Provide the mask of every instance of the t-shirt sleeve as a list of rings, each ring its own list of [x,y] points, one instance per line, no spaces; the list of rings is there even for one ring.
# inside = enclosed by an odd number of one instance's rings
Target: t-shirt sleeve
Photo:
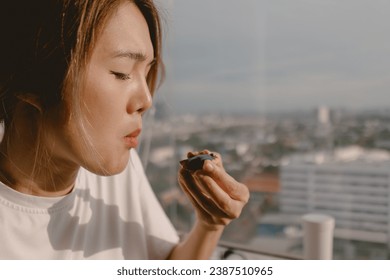
[[[164,211],[151,187],[149,182],[146,176],[138,154],[132,149],[131,156],[131,163],[139,178],[139,193],[143,219],[147,242],[149,259],[166,259],[174,247],[179,241],[179,237],[175,229]]]

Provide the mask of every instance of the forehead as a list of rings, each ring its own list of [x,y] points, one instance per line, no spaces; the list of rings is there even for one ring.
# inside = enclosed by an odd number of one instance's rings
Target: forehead
[[[129,1],[127,2],[123,2],[111,16],[107,20],[105,24],[102,28],[94,48],[93,52],[105,56],[111,56],[119,51],[130,51],[144,54],[147,59],[153,59],[153,46],[150,38],[148,25],[144,17],[141,12],[135,4]]]

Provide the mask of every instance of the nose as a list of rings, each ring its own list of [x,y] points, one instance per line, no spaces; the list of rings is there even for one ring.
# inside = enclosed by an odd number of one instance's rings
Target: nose
[[[129,95],[131,96],[128,101],[127,108],[127,112],[130,114],[137,112],[137,113],[142,114],[149,109],[152,105],[152,97],[147,83],[145,78],[142,78],[138,84],[134,93],[134,94]]]

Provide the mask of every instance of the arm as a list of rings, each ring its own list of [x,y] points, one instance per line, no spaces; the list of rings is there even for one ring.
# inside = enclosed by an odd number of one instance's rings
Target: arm
[[[209,259],[217,245],[221,235],[223,231],[223,225],[218,229],[211,230],[201,224],[198,220],[191,231],[186,237],[184,241],[175,246],[168,258],[173,260],[186,259]]]
[[[249,192],[246,186],[238,182],[233,178],[227,174],[223,167],[221,157],[217,154],[215,159],[205,161],[202,169],[194,172],[181,167],[179,171],[179,182],[183,190],[187,195],[194,206],[197,219],[191,231],[184,240],[175,247],[170,254],[169,259],[209,259],[216,247],[224,229],[232,220],[238,217],[249,198]],[[190,153],[189,157],[197,155]],[[207,150],[201,153],[209,153]]]

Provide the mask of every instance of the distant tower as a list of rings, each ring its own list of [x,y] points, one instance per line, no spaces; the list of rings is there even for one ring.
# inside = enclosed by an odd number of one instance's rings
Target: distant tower
[[[320,124],[324,124],[326,125],[330,123],[330,113],[328,108],[324,106],[322,106],[318,108],[317,117],[318,121]]]
[[[317,109],[317,123],[316,132],[317,148],[320,150],[327,151],[331,151],[333,148],[333,130],[330,116],[330,112],[329,108],[325,106],[322,106]]]

